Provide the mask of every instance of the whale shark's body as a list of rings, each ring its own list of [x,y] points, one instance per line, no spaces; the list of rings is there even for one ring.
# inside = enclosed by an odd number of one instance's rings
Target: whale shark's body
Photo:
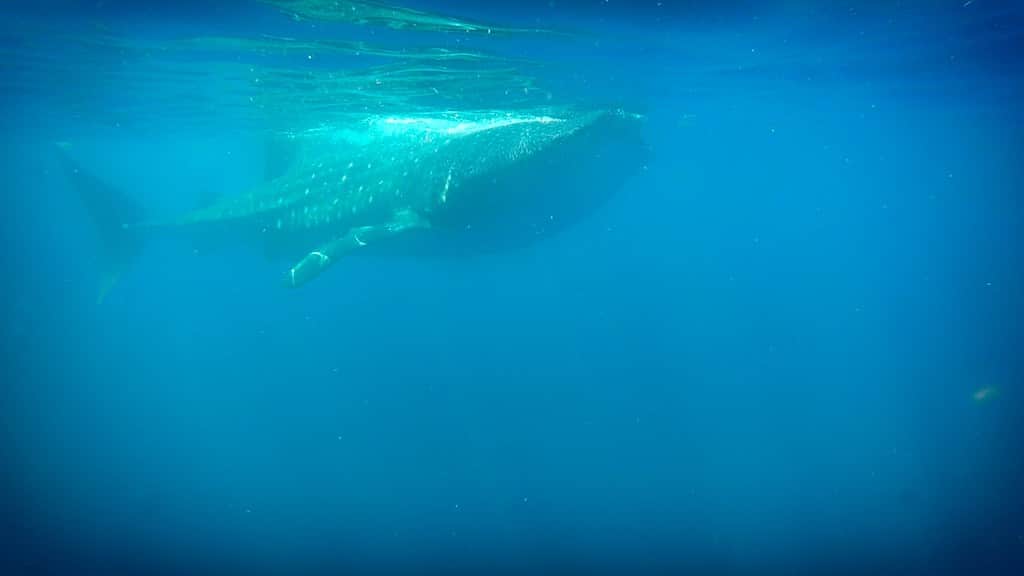
[[[66,162],[98,227],[108,270],[108,287],[136,253],[139,238],[154,228],[184,227],[222,231],[259,239],[277,252],[297,258],[284,277],[286,286],[303,285],[346,254],[360,249],[424,254],[481,252],[522,245],[555,232],[594,209],[642,164],[644,152],[637,117],[620,111],[564,111],[528,114],[498,113],[443,114],[436,117],[381,117],[369,119],[353,129],[313,131],[291,138],[295,156],[283,173],[244,194],[228,198],[175,219],[160,221],[143,220],[126,199],[78,169],[66,155]]]

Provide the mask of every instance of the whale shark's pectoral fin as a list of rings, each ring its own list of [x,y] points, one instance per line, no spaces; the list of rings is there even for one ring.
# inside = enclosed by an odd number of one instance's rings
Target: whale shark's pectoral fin
[[[371,225],[352,228],[343,235],[312,251],[290,268],[285,277],[285,286],[290,287],[299,287],[316,277],[337,260],[360,248],[373,245],[409,230],[426,228],[429,224],[416,213],[407,210],[396,213],[391,221],[377,225]]]

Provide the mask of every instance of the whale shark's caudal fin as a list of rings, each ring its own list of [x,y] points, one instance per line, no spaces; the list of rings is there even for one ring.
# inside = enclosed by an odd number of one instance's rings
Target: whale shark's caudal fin
[[[100,250],[100,263],[102,274],[97,301],[102,302],[106,295],[137,256],[141,247],[140,229],[126,227],[126,225],[141,221],[141,211],[135,202],[93,175],[82,170],[69,154],[67,144],[59,144],[58,151],[60,161],[68,178],[81,197],[84,206],[91,217],[95,226]]]

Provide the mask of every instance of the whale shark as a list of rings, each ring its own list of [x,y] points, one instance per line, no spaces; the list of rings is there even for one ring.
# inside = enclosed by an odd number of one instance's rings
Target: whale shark
[[[189,230],[197,234],[214,233],[261,244],[267,253],[292,258],[281,283],[292,288],[306,284],[349,255],[358,252],[423,256],[477,254],[521,247],[557,233],[591,213],[645,165],[646,151],[642,136],[643,117],[618,109],[548,109],[531,111],[478,111],[429,114],[372,116],[357,122],[287,134],[283,139],[289,150],[285,167],[254,188],[169,219],[147,219],[132,199],[82,169],[66,147],[60,149],[64,168],[96,225],[104,273],[101,298],[140,253],[143,239],[162,230]]]

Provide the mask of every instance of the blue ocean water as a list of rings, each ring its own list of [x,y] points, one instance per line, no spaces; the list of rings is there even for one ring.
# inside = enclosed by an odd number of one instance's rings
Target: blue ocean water
[[[0,570],[5,574],[320,574],[375,573],[1018,574],[1024,565],[1021,228],[1024,8],[1013,2],[695,2],[409,0],[407,6],[446,22],[494,23],[493,32],[398,28],[410,12],[387,12],[389,20],[356,22],[293,13],[295,2],[107,2],[15,2],[0,27],[3,281]],[[643,115],[646,164],[590,216],[559,234],[521,249],[461,259],[348,258],[296,292],[280,287],[290,261],[270,260],[244,242],[209,250],[185,235],[153,235],[132,267],[97,305],[102,248],[54,143],[70,143],[77,163],[157,216],[184,214],[210,193],[232,196],[259,185],[274,157],[265,144],[268,131],[309,129],[415,103],[423,84],[404,92],[344,91],[345,72],[371,67],[370,81],[393,78],[372,67],[417,55],[437,109],[568,104],[625,108]],[[467,75],[431,81],[444,66],[428,48],[481,53]],[[403,56],[368,55],[369,46],[404,51]],[[364,42],[359,55],[330,42]]]

